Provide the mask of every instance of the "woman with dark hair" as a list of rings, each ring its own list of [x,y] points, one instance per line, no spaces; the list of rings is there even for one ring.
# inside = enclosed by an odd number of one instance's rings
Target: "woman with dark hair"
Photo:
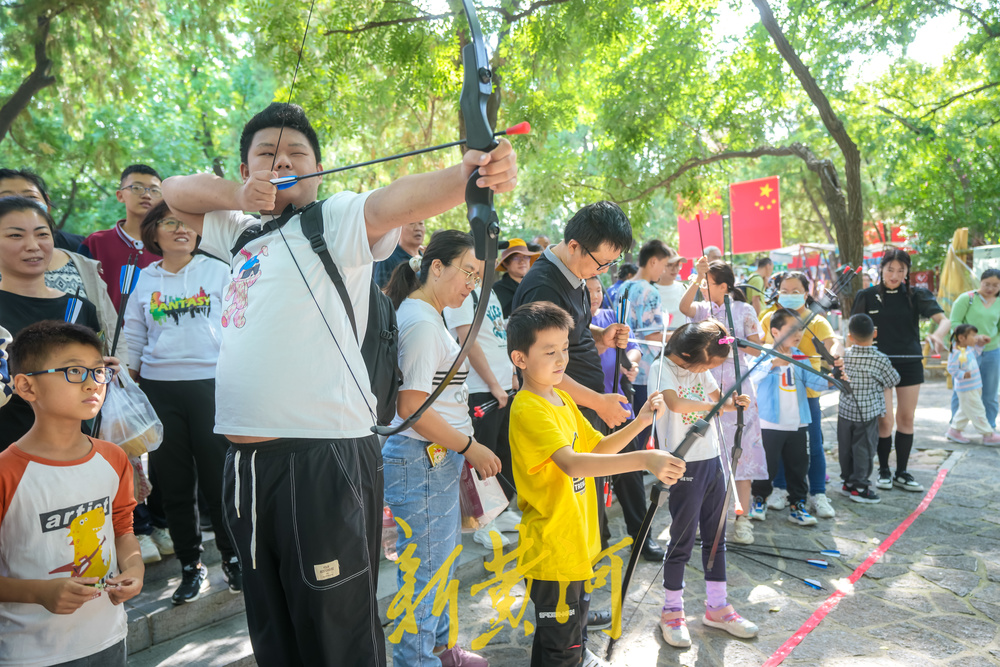
[[[696,265],[698,276],[681,299],[680,310],[692,323],[711,319],[730,327],[723,300],[730,295],[733,320],[732,335],[762,345],[764,333],[753,306],[749,304],[741,291],[735,287],[735,276],[731,267],[723,261],[717,260],[710,263],[703,256]],[[753,383],[745,381],[740,392],[750,396],[751,402],[744,412],[744,429],[741,444],[743,452],[737,464],[735,487],[744,513],[736,518],[732,538],[735,543],[752,544],[754,538],[748,514],[750,510],[752,480],[769,478]],[[723,388],[733,386],[735,382],[735,366],[731,356],[711,371],[716,383]],[[734,441],[736,426],[736,413],[724,413],[720,418],[728,454]],[[757,356],[759,351],[746,348],[740,351],[741,376],[746,378],[749,369],[746,355]],[[704,301],[694,302],[695,291],[705,279]]]
[[[981,276],[979,289],[971,291],[958,297],[954,302],[950,318],[952,335],[961,324],[973,324],[978,331],[977,344],[985,346],[979,362],[979,368],[982,378],[982,398],[987,420],[995,430],[998,411],[998,386],[1000,382],[1000,311],[1000,269],[991,268],[984,271]],[[952,398],[952,418],[958,409],[958,392],[954,392]],[[956,439],[950,435],[949,439]]]
[[[834,518],[835,512],[826,493],[826,462],[823,448],[822,415],[819,399],[820,393],[809,386],[805,388],[811,416],[808,433],[809,447],[809,506],[818,518]],[[810,292],[811,282],[805,274],[800,272],[787,272],[782,277],[778,290],[777,301],[778,307],[792,311],[802,320],[810,315],[809,305],[813,302]],[[820,371],[821,361],[817,356],[815,339],[835,356],[839,356],[841,348],[827,319],[822,315],[818,314],[813,317],[797,347],[807,356],[814,369]],[[787,501],[786,483],[783,470],[778,470],[774,480],[774,489],[767,505],[772,509],[782,509]],[[761,315],[761,322],[767,343],[774,342],[770,334],[772,312]]]
[[[876,326],[877,334],[875,344],[879,350],[888,356],[902,379],[896,387],[897,406],[894,419],[892,409],[892,389],[885,389],[886,413],[879,421],[879,440],[877,450],[879,461],[879,473],[876,485],[879,489],[890,489],[894,486],[909,491],[922,492],[923,488],[906,469],[913,442],[914,418],[921,385],[924,381],[921,342],[919,327],[920,318],[930,318],[939,325],[930,338],[931,345],[937,352],[946,353],[947,349],[943,341],[950,327],[948,319],[930,291],[920,287],[909,287],[908,282],[911,263],[909,255],[902,249],[889,248],[883,254],[879,270],[880,284],[857,292],[851,314],[865,313],[871,317]],[[894,476],[889,467],[889,455],[893,447],[892,429],[895,423],[896,472]]]
[[[233,594],[242,590],[242,571],[224,524],[222,509],[222,485],[227,439],[215,433],[215,375],[221,340],[223,296],[231,279],[227,265],[218,260],[195,252],[200,240],[161,200],[150,209],[139,226],[143,245],[163,258],[143,269],[125,309],[124,334],[133,363],[128,372],[138,381],[164,426],[162,446],[150,453],[150,468],[155,469],[168,529],[182,569],[182,580],[172,597],[173,605],[194,601],[208,582],[208,569],[201,563],[202,535],[195,503],[198,488],[207,506],[197,508],[210,517],[221,556],[223,574]]]
[[[475,441],[468,406],[467,367],[465,363],[450,383],[453,388],[443,393],[412,427],[387,439],[382,448],[384,467],[384,499],[396,518],[405,521],[411,531],[398,530],[397,553],[403,554],[410,544],[420,565],[412,572],[398,571],[397,580],[401,590],[408,583],[421,591],[445,564],[460,541],[459,483],[462,465],[471,464],[482,479],[500,473],[500,460],[489,448]],[[445,307],[458,308],[480,282],[478,275],[481,262],[475,258],[472,236],[456,230],[441,230],[432,236],[424,254],[396,267],[384,291],[396,305],[399,331],[399,365],[404,379],[398,394],[395,426],[414,413],[442,380],[459,352],[459,345],[447,328],[442,314]],[[400,665],[435,664],[486,667],[488,661],[456,645],[449,647],[449,610],[435,616],[432,596],[427,596],[414,608],[415,632],[406,632],[393,647],[393,662]],[[454,560],[442,575],[449,580],[454,569]]]
[[[50,214],[32,200],[21,197],[0,197],[0,323],[15,339],[21,330],[33,323],[44,320],[57,320],[77,323],[88,327],[98,334],[102,329],[94,303],[83,298],[75,299],[70,295],[46,285],[45,272],[51,261],[54,250],[53,232],[54,224]],[[34,423],[34,414],[28,403],[15,394],[0,412],[0,452],[25,435]]]

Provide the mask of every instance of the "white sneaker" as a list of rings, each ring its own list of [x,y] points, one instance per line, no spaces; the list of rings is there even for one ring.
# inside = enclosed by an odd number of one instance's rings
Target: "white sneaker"
[[[138,535],[137,538],[140,546],[141,554],[144,563],[147,564],[157,562],[162,559],[159,550],[150,535]]]
[[[157,549],[161,555],[170,555],[175,553],[174,545],[167,529],[154,527],[151,535],[150,536]]]
[[[767,497],[767,507],[774,510],[782,510],[788,506],[788,495],[787,490],[776,487],[774,487],[771,494]]]
[[[690,634],[683,616],[669,620],[663,619],[666,614],[662,614],[659,625],[664,641],[669,645],[680,648],[691,647],[691,639]]]
[[[517,526],[519,525],[522,519],[521,514],[513,510],[506,510],[497,517],[493,522],[498,530],[502,532],[518,532]]]
[[[829,498],[824,494],[817,494],[810,497],[810,505],[813,509],[816,517],[827,519],[835,517],[836,513],[830,502]]]
[[[488,549],[493,549],[492,534],[495,534],[501,546],[506,547],[510,545],[510,539],[497,529],[495,522],[491,522],[473,533],[473,539],[478,543]]]
[[[581,667],[611,667],[610,663],[594,654],[589,648],[585,648],[581,664]]]
[[[733,532],[729,541],[740,544],[753,544],[754,540],[753,529],[751,521],[747,517],[741,516],[735,520]]]
[[[721,629],[738,638],[751,638],[756,636],[759,631],[758,626],[752,622],[742,617],[734,609],[724,616],[721,621],[717,621],[710,619],[707,613],[702,618],[704,624],[707,626]],[[729,609],[733,609],[730,604]]]

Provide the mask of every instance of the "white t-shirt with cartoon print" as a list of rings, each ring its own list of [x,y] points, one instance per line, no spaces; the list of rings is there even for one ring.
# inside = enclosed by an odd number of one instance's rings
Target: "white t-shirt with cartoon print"
[[[679,366],[668,358],[659,357],[652,365],[649,374],[649,392],[672,390],[681,398],[709,402],[709,394],[720,389],[711,372],[693,373]],[[668,410],[663,417],[657,418],[657,436],[660,448],[672,452],[680,445],[689,429],[697,420],[703,416],[704,412],[678,413]],[[696,441],[684,458],[688,462],[713,459],[718,456],[720,452],[718,444],[716,424],[710,424],[705,436]],[[657,377],[660,378],[659,386],[655,387]],[[662,375],[659,366],[664,363]]]
[[[216,432],[227,435],[302,438],[355,438],[368,436],[374,421],[368,407],[376,408],[363,358],[335,286],[301,230],[299,215],[291,218],[282,228],[252,240],[233,258],[230,250],[245,229],[262,223],[255,218],[238,211],[219,211],[206,214],[201,249],[230,261],[232,281],[224,293],[222,308],[222,339],[216,379]],[[365,201],[370,193],[341,192],[322,203],[326,244],[340,271],[353,304],[360,340],[364,337],[368,314],[372,262],[387,258],[397,246],[399,230],[386,234],[370,249],[364,217]],[[310,290],[321,308],[326,321],[317,308]]]
[[[479,331],[477,339],[491,370],[502,388],[508,392],[512,389],[513,367],[507,348],[507,335],[501,305],[497,296],[491,289],[484,321]],[[471,325],[474,319],[475,309],[474,299],[471,294],[458,309],[444,308],[445,319],[453,336],[457,336],[456,327]],[[470,364],[469,375],[467,385],[470,393],[481,393],[490,391],[487,383]],[[477,287],[472,294],[480,298],[481,287]]]

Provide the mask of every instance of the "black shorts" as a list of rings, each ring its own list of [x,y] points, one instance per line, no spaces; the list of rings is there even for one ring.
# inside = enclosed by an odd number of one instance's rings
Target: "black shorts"
[[[924,381],[924,370],[922,360],[897,360],[891,359],[892,366],[896,369],[900,376],[900,381],[896,387],[904,387],[922,384]]]

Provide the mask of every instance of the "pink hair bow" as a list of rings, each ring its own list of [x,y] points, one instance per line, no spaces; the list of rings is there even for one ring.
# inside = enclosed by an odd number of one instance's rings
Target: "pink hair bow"
[[[726,337],[720,337],[718,341],[719,345],[731,344],[735,342],[735,337],[728,336]]]

